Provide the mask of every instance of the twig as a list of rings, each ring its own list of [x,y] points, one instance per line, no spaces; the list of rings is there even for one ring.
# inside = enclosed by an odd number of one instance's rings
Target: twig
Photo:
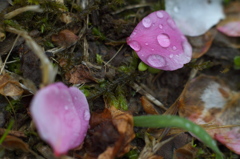
[[[84,52],[83,59],[84,61],[88,61],[89,55],[89,51],[88,53],[89,46],[87,41],[86,36],[83,38],[84,42],[83,40]],[[87,26],[89,23],[89,15],[87,15],[86,24],[85,22],[84,27],[86,27],[87,30],[88,27]]]
[[[165,108],[164,106],[161,102],[154,97],[143,89],[142,87],[135,83],[134,82],[131,86],[135,91],[145,96],[146,96],[146,98],[159,107],[165,110],[167,110],[166,106]]]
[[[118,54],[122,49],[124,45],[122,45],[116,53],[110,60],[106,62],[104,66],[108,65]]]
[[[196,74],[197,76],[198,70],[198,69],[193,68],[190,73],[188,81],[189,81],[194,78],[195,78]],[[198,63],[198,65],[202,64],[203,62],[203,60],[200,60]]]
[[[30,37],[26,31],[17,30],[17,29],[11,27],[7,27],[6,30],[6,31],[17,34],[21,36],[25,39],[26,43],[31,50],[38,56],[41,62],[42,76],[42,82],[41,87],[42,87],[54,82],[55,77],[57,73],[57,68],[53,68],[52,64],[51,63],[45,54],[45,53],[41,47]]]
[[[30,11],[41,12],[44,10],[40,9],[40,6],[38,5],[30,5],[32,6],[28,6],[20,8],[19,8],[11,12],[4,15],[4,19],[10,19],[18,15],[19,14],[24,13],[22,12]]]
[[[26,138],[27,137],[24,132],[12,130],[11,129],[8,133],[9,135],[13,135],[13,136]],[[8,129],[0,128],[0,136],[2,136],[7,130]]]
[[[148,3],[146,4],[145,4],[131,5],[126,7],[118,10],[112,13],[113,14],[117,14],[122,12],[126,10],[131,10],[132,9],[146,7],[150,6],[152,5]]]
[[[15,40],[6,58],[5,59],[5,60],[2,66],[1,65],[0,75],[1,75],[4,69],[8,59],[17,41],[19,37],[19,35],[18,35]]]

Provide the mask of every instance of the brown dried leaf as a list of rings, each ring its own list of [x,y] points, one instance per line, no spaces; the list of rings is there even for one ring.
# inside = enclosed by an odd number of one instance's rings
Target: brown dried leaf
[[[164,159],[162,156],[154,155],[148,158],[149,159]]]
[[[28,144],[24,142],[20,139],[16,137],[8,135],[7,135],[2,144],[3,147],[7,149],[13,150],[18,149],[20,149],[25,152],[30,152],[31,150],[29,148]]]
[[[53,35],[52,37],[52,41],[57,45],[64,48],[67,48],[73,45],[77,42],[78,38],[79,37],[75,35],[72,31],[66,29],[61,31],[56,35]]]
[[[218,78],[212,76],[208,76],[202,75],[192,80],[186,84],[185,89],[181,95],[178,103],[181,105],[179,112],[180,116],[185,117],[199,124],[205,124],[209,122],[214,120],[221,112],[222,109],[225,105],[231,94],[231,93],[230,89],[226,86],[224,82]]]
[[[196,155],[198,151],[198,149],[192,146],[192,143],[191,142],[187,144],[182,147],[177,149],[176,151],[175,149],[174,155],[174,159],[191,159],[196,158]]]
[[[153,104],[144,96],[143,96],[140,98],[141,102],[141,103],[145,112],[148,114],[156,114],[154,115],[159,114],[156,109],[155,109]]]
[[[116,109],[113,107],[109,108],[111,109],[106,109],[101,113],[93,113],[92,117],[91,118],[90,125],[91,127],[88,132],[86,142],[87,158],[97,158],[112,159],[116,157],[120,157],[129,151],[130,147],[129,142],[130,144],[131,140],[135,137],[135,135],[133,131],[133,123],[132,116],[126,113]]]
[[[93,76],[95,76],[95,73],[91,73],[93,72],[86,66],[82,64],[80,65],[75,66],[75,67],[65,74],[65,77],[70,83],[75,84],[81,84],[93,81],[97,82],[99,80]]]
[[[117,110],[113,105],[110,109],[113,119],[113,123],[116,128],[117,128],[119,133],[120,133],[120,137],[116,143],[115,144],[115,152],[117,157],[120,157],[126,153],[130,150],[130,143],[133,138],[134,140],[135,134],[133,130],[133,120],[132,115],[129,114],[119,110]]]
[[[239,27],[240,23],[240,2],[231,2],[225,9],[226,18],[219,23],[218,22],[217,28],[219,31],[217,39],[219,42],[231,47],[236,48],[240,48],[240,40],[239,35],[240,37],[240,31]]]
[[[23,91],[23,90],[20,86],[19,82],[13,79],[10,75],[6,74],[2,75],[0,75],[0,94],[4,95],[5,96],[9,96],[14,98],[18,96],[22,95]]]
[[[211,29],[204,34],[200,36],[192,37],[188,37],[188,39],[193,48],[193,53],[192,58],[198,58],[202,56],[208,51],[212,44],[212,42],[217,32],[215,29]]]
[[[240,111],[239,107],[240,103],[240,93],[232,91],[220,78],[209,76],[200,76],[188,82],[182,94],[181,94],[178,102],[181,106],[179,110],[179,114],[198,124],[206,124],[203,126],[209,134],[214,138],[236,153],[240,155],[240,150],[239,146],[240,140],[239,138],[240,134],[240,127],[235,125],[240,125],[240,119],[239,115]]]

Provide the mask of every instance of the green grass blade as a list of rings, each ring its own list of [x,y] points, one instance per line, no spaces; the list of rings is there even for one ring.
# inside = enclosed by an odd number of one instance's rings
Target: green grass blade
[[[6,130],[2,136],[1,135],[0,141],[0,145],[1,145],[8,134],[14,123],[14,120],[10,120],[10,122]]]
[[[190,132],[200,139],[204,144],[213,150],[216,154],[216,159],[222,159],[224,158],[222,153],[221,152],[218,148],[215,140],[213,140],[209,134],[201,127],[190,121],[184,118],[176,116],[168,115],[150,115],[146,116],[135,116],[134,119],[134,125],[140,127],[158,128],[165,127],[174,127],[181,128]]]

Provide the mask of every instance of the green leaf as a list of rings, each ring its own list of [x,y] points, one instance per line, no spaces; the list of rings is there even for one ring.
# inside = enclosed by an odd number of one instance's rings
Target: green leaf
[[[234,63],[236,66],[240,66],[240,56],[235,56],[234,59]]]
[[[135,116],[134,119],[134,125],[140,127],[160,128],[161,127],[174,127],[181,128],[190,132],[193,134],[201,141],[207,146],[211,148],[216,154],[216,159],[223,159],[223,155],[219,149],[218,148],[215,140],[213,140],[209,134],[201,127],[190,121],[184,118],[176,116],[166,115],[151,115],[147,116]]]
[[[145,63],[141,62],[140,62],[138,66],[138,70],[141,71],[145,71],[149,68],[148,67]]]

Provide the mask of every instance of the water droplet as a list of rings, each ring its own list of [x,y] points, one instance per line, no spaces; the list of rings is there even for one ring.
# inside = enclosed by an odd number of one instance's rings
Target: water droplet
[[[192,53],[192,48],[188,42],[186,41],[185,40],[182,44],[183,50],[184,50],[184,54],[189,57],[191,57]]]
[[[176,50],[177,49],[176,46],[172,46],[174,47],[171,49]]]
[[[161,67],[165,66],[166,61],[165,61],[164,57],[163,57],[159,55],[153,54],[154,55],[149,55],[147,59],[147,63],[148,62],[150,66],[155,67]]]
[[[176,5],[173,9],[175,13],[176,11],[176,13],[179,12],[179,9]]]
[[[70,108],[68,106],[64,106],[64,109],[67,110]]]
[[[84,120],[88,121],[90,118],[90,114],[88,110],[85,110],[84,113]]]
[[[173,58],[173,54],[169,54],[171,55],[168,57]]]
[[[170,44],[171,43],[170,40],[169,36],[166,34],[161,34],[157,36],[158,43],[163,47],[168,47]]]
[[[189,128],[192,126],[188,123],[186,123],[186,127]]]
[[[162,23],[161,25],[160,23],[159,28],[162,29],[163,27]]]
[[[145,43],[146,47],[148,44],[149,43]]]
[[[151,50],[154,51],[153,47]]]
[[[216,143],[213,139],[212,141],[212,145],[216,146]]]
[[[195,126],[194,129],[195,132],[199,132],[200,130],[201,129],[197,126]]]
[[[145,17],[142,21],[143,26],[147,28],[149,28],[152,24],[152,22],[150,18],[149,17]]]
[[[142,48],[141,47],[140,44],[136,41],[132,41],[130,42],[129,43],[130,46],[133,50],[138,51]]]
[[[163,13],[161,11],[157,11],[157,13],[156,11],[157,17],[162,18],[164,17]]]
[[[172,29],[176,29],[176,25],[174,21],[172,19],[168,19],[167,22]]]

